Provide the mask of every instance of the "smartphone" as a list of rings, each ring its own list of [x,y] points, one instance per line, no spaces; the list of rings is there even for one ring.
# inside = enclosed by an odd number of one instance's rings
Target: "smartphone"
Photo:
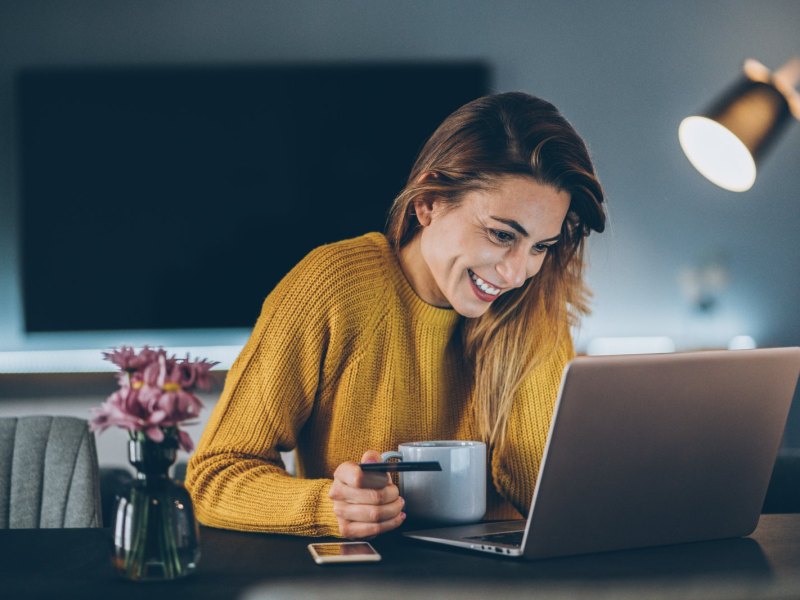
[[[308,549],[317,564],[345,563],[368,562],[376,562],[381,560],[381,556],[368,542],[335,542],[333,543],[316,543],[308,544]]]

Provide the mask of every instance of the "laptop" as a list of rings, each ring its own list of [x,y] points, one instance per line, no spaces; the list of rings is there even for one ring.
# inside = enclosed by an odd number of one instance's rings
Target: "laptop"
[[[574,358],[565,368],[527,520],[508,521],[404,532],[410,538],[505,556],[536,559],[745,536],[756,528],[800,372],[800,347],[787,348]]]

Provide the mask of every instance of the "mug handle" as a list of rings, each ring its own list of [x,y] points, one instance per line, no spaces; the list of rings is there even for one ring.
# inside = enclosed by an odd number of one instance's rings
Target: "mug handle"
[[[383,463],[391,459],[397,459],[401,461],[403,458],[401,453],[397,451],[388,451],[381,454],[381,459]]]

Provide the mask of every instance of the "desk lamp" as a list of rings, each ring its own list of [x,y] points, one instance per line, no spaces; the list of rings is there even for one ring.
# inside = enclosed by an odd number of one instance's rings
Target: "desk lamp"
[[[710,181],[726,190],[742,192],[751,189],[756,177],[756,166],[766,151],[788,124],[792,116],[800,121],[800,95],[796,88],[800,80],[800,57],[794,57],[774,73],[755,59],[745,60],[742,76],[701,114],[685,118],[679,126],[679,140],[684,152],[693,166]]]

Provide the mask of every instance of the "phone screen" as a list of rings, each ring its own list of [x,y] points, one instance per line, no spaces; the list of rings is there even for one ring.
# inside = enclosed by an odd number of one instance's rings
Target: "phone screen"
[[[368,542],[343,542],[341,543],[325,543],[309,544],[308,548],[317,563],[322,564],[336,562],[372,562],[380,560],[380,555]]]

